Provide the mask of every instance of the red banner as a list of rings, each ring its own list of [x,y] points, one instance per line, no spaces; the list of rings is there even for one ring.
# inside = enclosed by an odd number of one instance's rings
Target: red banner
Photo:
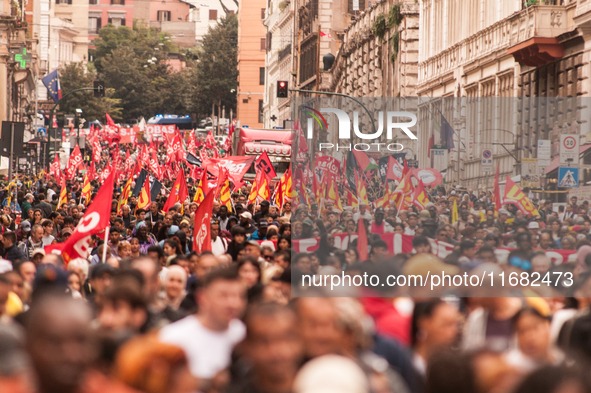
[[[275,171],[269,158],[267,153],[263,152],[257,159],[255,163],[255,168],[259,171],[263,172],[266,176],[268,181],[270,181],[277,176]]]
[[[137,138],[137,132],[139,131],[139,127],[135,126],[131,128],[121,128],[120,131],[120,138],[121,138],[119,143],[123,144],[128,143],[132,144],[136,144]]]
[[[327,171],[333,175],[340,176],[340,161],[332,157],[328,156],[317,156],[315,164],[315,168],[323,171]]]
[[[163,138],[163,135],[168,134],[174,134],[175,130],[175,125],[147,125],[146,127],[146,131],[145,131],[148,136],[148,140],[156,139],[160,139]]]
[[[395,233],[388,233],[380,235],[387,245],[391,255],[395,255],[401,253],[410,253],[413,251],[412,242],[414,236]],[[320,238],[309,238],[303,239],[292,240],[292,250],[296,252],[313,252],[318,250]],[[559,265],[567,262],[569,256],[577,252],[574,250],[563,250],[555,249],[553,250],[546,250],[546,254],[551,261],[553,265]],[[432,239],[428,239],[431,244],[433,254],[443,259],[452,252],[454,247],[450,244]],[[348,249],[351,243],[357,238],[357,234],[333,234],[334,246],[338,249],[344,250]],[[509,248],[496,248],[495,253],[499,260],[507,259],[508,255],[513,249]]]

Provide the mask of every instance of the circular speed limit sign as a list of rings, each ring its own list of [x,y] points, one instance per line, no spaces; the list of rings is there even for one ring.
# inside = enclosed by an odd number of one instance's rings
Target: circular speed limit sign
[[[566,149],[573,149],[576,145],[576,141],[574,137],[569,136],[564,139],[563,144]]]

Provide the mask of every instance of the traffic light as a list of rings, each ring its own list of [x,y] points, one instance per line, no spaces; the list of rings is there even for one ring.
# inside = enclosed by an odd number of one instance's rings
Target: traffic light
[[[101,97],[105,97],[105,85],[103,81],[94,81],[94,97],[101,98]]]
[[[277,81],[277,98],[287,98],[289,89],[288,88],[288,82],[286,81]]]

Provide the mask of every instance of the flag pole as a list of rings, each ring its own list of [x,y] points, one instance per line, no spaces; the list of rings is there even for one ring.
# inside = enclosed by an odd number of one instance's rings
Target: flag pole
[[[108,245],[108,241],[110,230],[110,226],[107,226],[106,230],[105,231],[105,237],[103,245],[103,249],[102,262],[105,263],[106,263],[106,254]]]

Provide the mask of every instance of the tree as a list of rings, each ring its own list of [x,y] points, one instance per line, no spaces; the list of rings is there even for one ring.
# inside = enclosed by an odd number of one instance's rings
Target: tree
[[[193,75],[190,79],[196,80],[196,85],[193,91],[193,97],[194,109],[198,114],[205,115],[211,114],[212,104],[225,106],[227,111],[236,108],[236,91],[238,86],[237,49],[238,21],[236,15],[229,14],[213,28],[210,27],[208,33],[204,36],[202,49],[200,53],[198,62],[193,71]]]
[[[67,114],[74,114],[77,108],[82,109],[83,113],[83,118],[89,122],[97,119],[103,121],[105,117],[105,113],[109,113],[111,116],[120,117],[122,112],[121,100],[113,97],[114,89],[107,89],[105,98],[95,98],[92,91],[80,91],[62,99],[59,106],[60,112]],[[93,81],[97,79],[95,71],[85,69],[83,63],[70,63],[60,70],[60,80],[63,96],[69,92],[79,88],[93,87]]]

